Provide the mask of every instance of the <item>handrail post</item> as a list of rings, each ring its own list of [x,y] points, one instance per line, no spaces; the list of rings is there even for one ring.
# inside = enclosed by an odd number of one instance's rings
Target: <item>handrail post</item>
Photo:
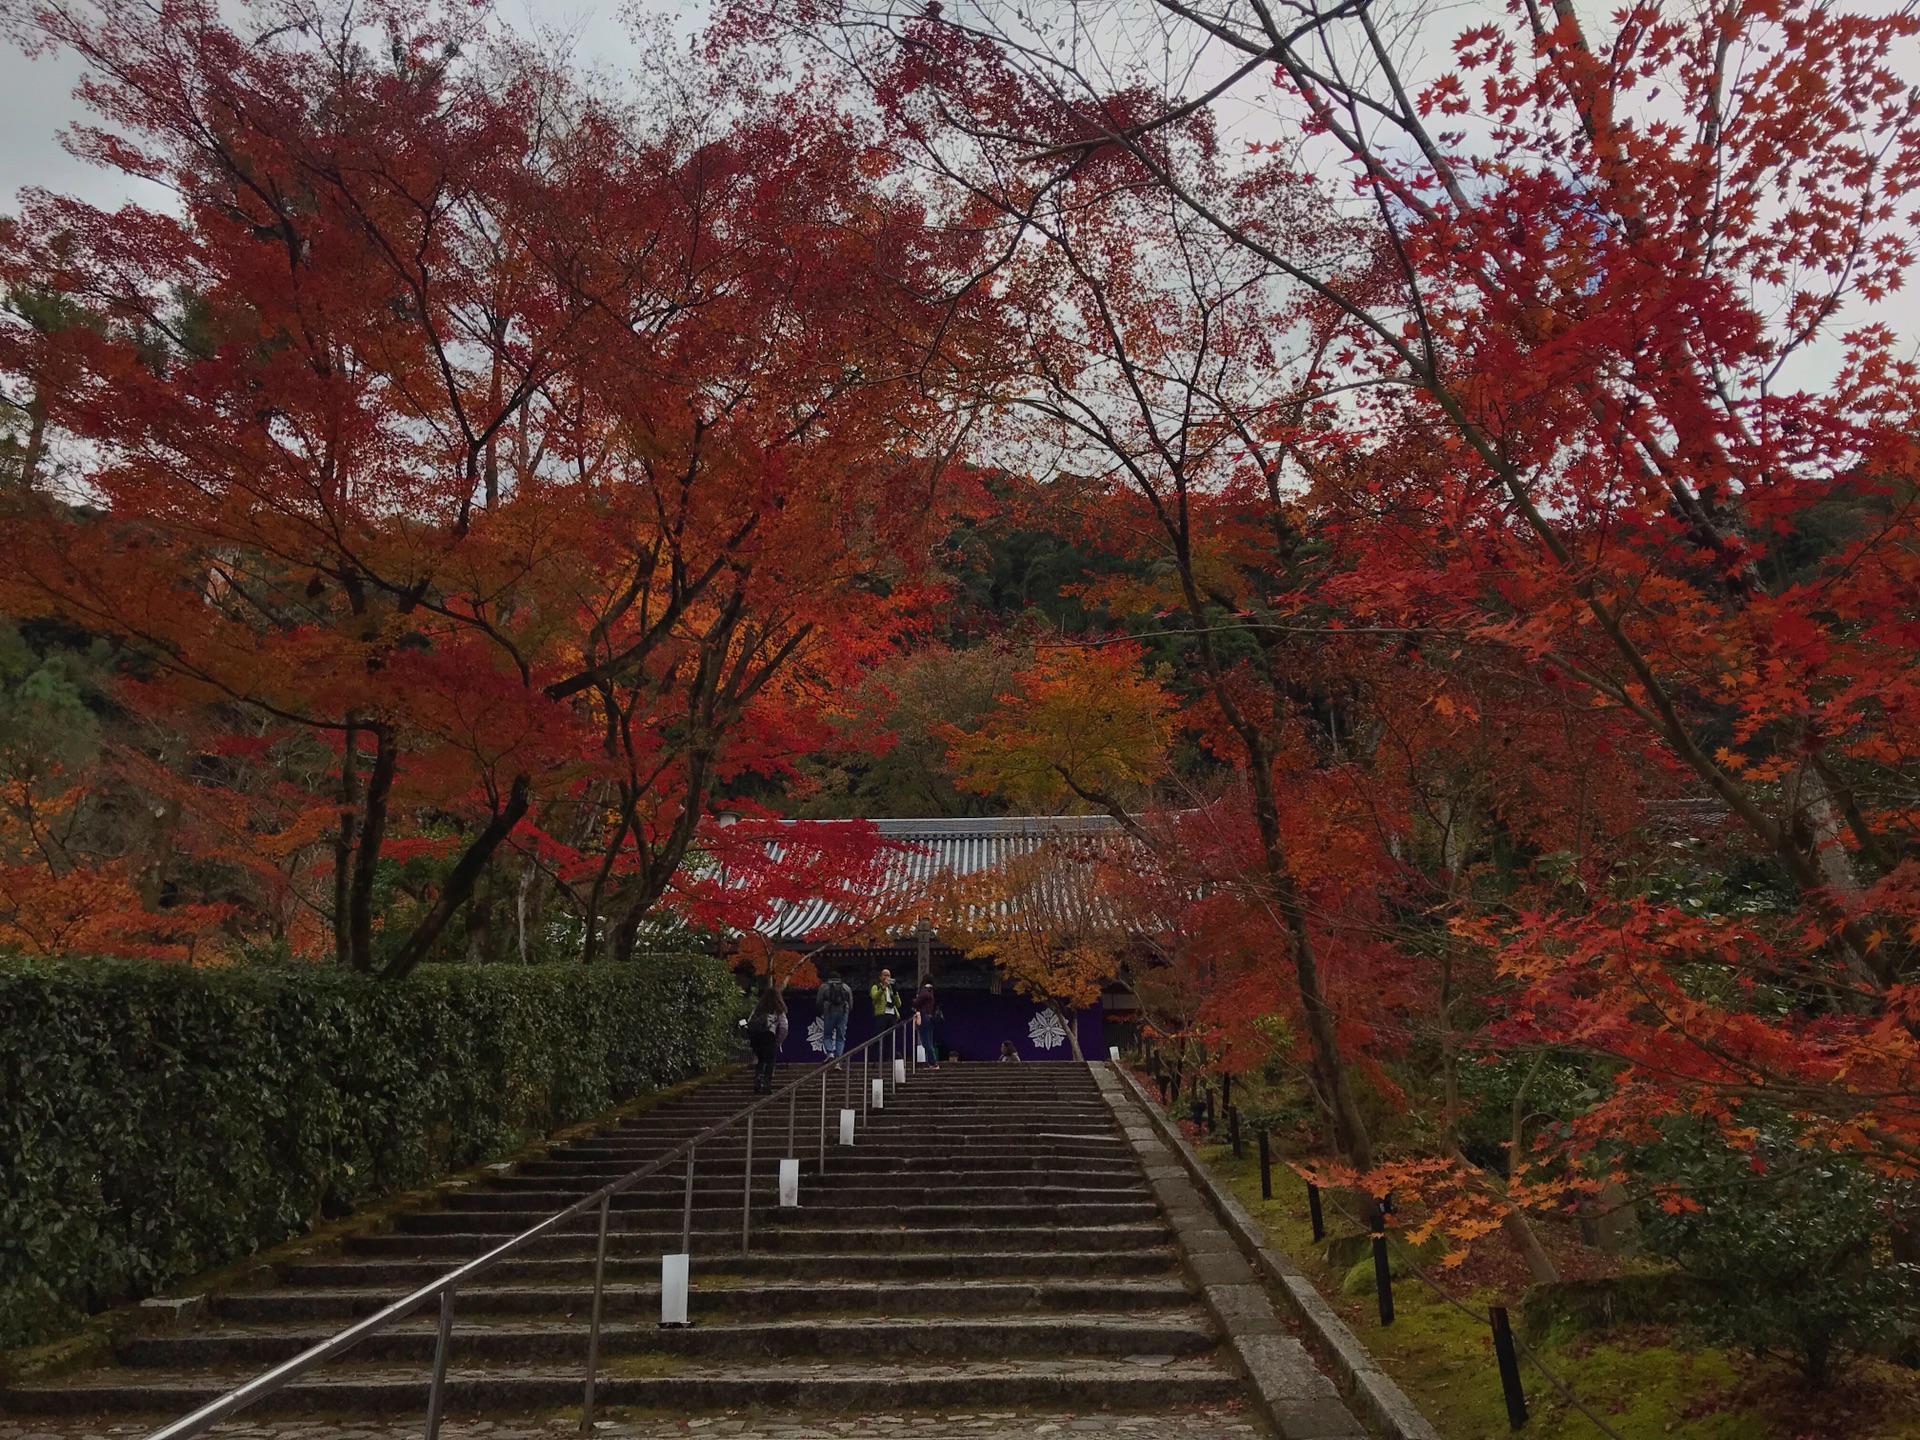
[[[426,1429],[426,1440],[438,1440],[444,1409],[444,1391],[453,1309],[454,1287],[450,1286],[442,1292],[435,1352],[431,1376]]]
[[[611,1193],[603,1196],[600,1207],[589,1337],[581,1427],[583,1434],[591,1430],[594,1414],[598,1351],[603,1308],[604,1272],[609,1226]]]
[[[870,1110],[870,1093],[869,1068],[870,1044],[861,1047],[862,1071],[861,1092],[862,1096],[861,1117],[863,1129],[867,1122]]]
[[[693,1186],[697,1145],[688,1151],[685,1179],[682,1242],[681,1253],[691,1256],[690,1244],[693,1207]]]
[[[751,1198],[751,1173],[754,1132],[754,1114],[748,1113],[746,1124],[746,1146],[743,1170],[743,1190],[741,1243],[743,1256],[749,1255]]]
[[[822,1071],[820,1078],[821,1089],[820,1091],[818,1165],[818,1173],[824,1176],[826,1147],[825,1142],[826,1129],[827,1095],[829,1076],[828,1071]]]

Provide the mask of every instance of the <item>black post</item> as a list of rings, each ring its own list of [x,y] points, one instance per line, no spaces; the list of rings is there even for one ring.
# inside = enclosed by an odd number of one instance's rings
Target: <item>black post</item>
[[[1231,1084],[1232,1078],[1230,1073],[1222,1072],[1221,1079],[1221,1104],[1223,1109],[1231,1110]]]
[[[1316,1243],[1322,1241],[1325,1237],[1324,1221],[1319,1190],[1316,1184],[1308,1183],[1307,1188],[1308,1207],[1313,1239]]]
[[[1268,1132],[1264,1128],[1259,1131],[1258,1142],[1262,1196],[1263,1200],[1272,1200],[1270,1144]]]
[[[1208,1133],[1211,1134],[1217,1129],[1214,1093],[1210,1085],[1205,1091],[1205,1126]]]
[[[1525,1396],[1520,1377],[1516,1349],[1509,1322],[1508,1312],[1504,1306],[1489,1306],[1491,1329],[1510,1427],[1513,1431],[1523,1428],[1528,1418]]]
[[[1391,1325],[1394,1319],[1391,1279],[1386,1237],[1384,1232],[1376,1231],[1372,1238],[1374,1266],[1378,1299],[1380,1322],[1383,1327]]]
[[[1236,1160],[1243,1157],[1240,1127],[1240,1119],[1237,1107],[1229,1106],[1227,1110],[1231,1146],[1233,1155]]]

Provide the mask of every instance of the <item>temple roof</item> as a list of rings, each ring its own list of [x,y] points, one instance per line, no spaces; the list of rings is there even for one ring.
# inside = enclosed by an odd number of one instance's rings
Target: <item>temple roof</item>
[[[880,881],[870,892],[876,913],[911,910],[917,898],[930,893],[950,878],[972,875],[1034,853],[1050,843],[1084,847],[1091,856],[1125,841],[1119,825],[1109,816],[1012,817],[881,819],[870,821],[886,843]],[[779,904],[757,930],[770,941],[792,943],[860,920],[826,898],[814,898],[799,902]],[[1049,910],[1084,923],[1102,908],[1090,879],[1084,886],[1070,880],[1043,885],[1035,898]]]

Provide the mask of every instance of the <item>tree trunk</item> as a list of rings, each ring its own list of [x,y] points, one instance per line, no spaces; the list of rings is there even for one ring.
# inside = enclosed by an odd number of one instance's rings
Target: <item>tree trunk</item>
[[[48,407],[43,396],[37,391],[26,407],[29,415],[29,432],[21,461],[21,488],[29,492],[36,487],[40,467],[44,454]]]
[[[367,784],[349,901],[350,955],[353,968],[365,972],[373,971],[372,922],[373,897],[379,854],[384,837],[391,787],[397,765],[397,751],[389,726],[378,724],[371,727],[376,738],[376,757]]]
[[[468,964],[484,964],[494,959],[496,950],[495,899],[493,877],[484,869],[467,904],[464,924],[465,936],[465,959]]]
[[[537,920],[536,898],[534,893],[537,870],[531,857],[525,857],[516,894],[516,933],[518,958],[523,965],[532,963],[530,936],[530,915]]]
[[[1509,1236],[1527,1262],[1536,1281],[1547,1283],[1559,1282],[1560,1276],[1554,1263],[1541,1244],[1524,1212],[1508,1198],[1503,1186],[1493,1192],[1502,1208],[1502,1223]],[[1509,1186],[1517,1174],[1524,1145],[1525,1100],[1527,1092],[1545,1059],[1545,1051],[1537,1055],[1525,1078],[1516,1090],[1510,1112],[1510,1133],[1507,1148],[1507,1170],[1506,1181]]]
[[[346,725],[341,767],[339,827],[335,842],[334,905],[333,916],[337,962],[351,967],[354,955],[350,917],[351,871],[355,850],[358,802],[357,794],[358,718],[349,714]]]
[[[1273,903],[1283,922],[1312,1053],[1312,1073],[1329,1117],[1336,1151],[1354,1170],[1365,1171],[1372,1167],[1371,1139],[1353,1091],[1337,1037],[1337,1019],[1324,995],[1305,911],[1287,865],[1271,777],[1271,760],[1262,749],[1250,747],[1249,777],[1253,792],[1256,821],[1262,842],[1266,884]]]
[[[1076,1061],[1084,1061],[1085,1057],[1083,1053],[1078,1034],[1077,1017],[1070,1014],[1057,1002],[1050,1007],[1061,1022],[1065,1030],[1070,1047],[1072,1058]]]
[[[425,957],[455,913],[470,896],[487,863],[528,810],[530,781],[526,775],[515,776],[506,804],[460,857],[435,903],[382,973],[382,979],[402,978]]]
[[[626,962],[632,959],[637,942],[637,933],[645,912],[645,907],[637,902],[630,905],[609,931],[606,957],[613,962]]]
[[[592,961],[600,924],[601,905],[607,882],[632,826],[632,806],[624,804],[624,786],[623,791],[623,813],[612,839],[608,842],[588,894],[583,916],[582,963]],[[606,942],[611,945],[610,934]]]
[[[1443,1073],[1443,1134],[1446,1150],[1463,1177],[1493,1199],[1500,1209],[1502,1227],[1538,1283],[1554,1283],[1560,1279],[1557,1268],[1539,1240],[1523,1210],[1509,1199],[1504,1188],[1483,1182],[1480,1171],[1464,1153],[1459,1142],[1458,1046],[1452,1015],[1453,982],[1453,952],[1451,946],[1442,953],[1439,1010]],[[1449,902],[1456,900],[1460,875],[1464,868],[1465,848],[1459,838],[1465,827],[1461,809],[1450,797],[1443,804],[1443,865],[1446,870]],[[1517,1091],[1512,1108],[1506,1177],[1509,1185],[1516,1171],[1523,1140],[1524,1096],[1545,1056],[1540,1055]]]

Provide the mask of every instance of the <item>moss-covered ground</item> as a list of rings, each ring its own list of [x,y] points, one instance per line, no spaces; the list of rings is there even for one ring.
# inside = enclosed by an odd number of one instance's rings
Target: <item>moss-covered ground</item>
[[[1824,1395],[1808,1394],[1791,1374],[1776,1364],[1685,1345],[1664,1327],[1636,1327],[1630,1331],[1560,1337],[1536,1347],[1541,1360],[1623,1440],[1920,1440],[1920,1376],[1888,1365],[1862,1365],[1842,1388]],[[1291,1172],[1275,1164],[1273,1201],[1261,1201],[1257,1160],[1235,1160],[1226,1146],[1202,1144],[1201,1155],[1265,1229],[1275,1247],[1295,1259],[1381,1364],[1447,1440],[1502,1440],[1511,1435],[1488,1328],[1413,1277],[1395,1281],[1395,1323],[1382,1328],[1371,1288],[1359,1296],[1341,1293],[1341,1275],[1327,1267],[1312,1239],[1303,1188]],[[1521,1435],[1533,1440],[1600,1440],[1603,1432],[1565,1401],[1534,1365],[1521,1361],[1530,1417]],[[1460,1287],[1455,1297],[1480,1312],[1500,1295]],[[1352,1228],[1329,1214],[1329,1229],[1336,1234]]]

